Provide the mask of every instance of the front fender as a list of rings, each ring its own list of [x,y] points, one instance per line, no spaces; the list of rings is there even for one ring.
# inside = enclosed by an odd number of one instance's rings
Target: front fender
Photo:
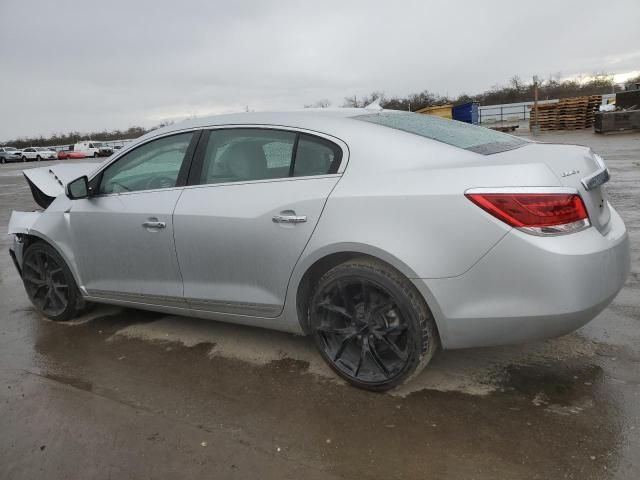
[[[66,197],[56,199],[52,207],[43,212],[37,211],[29,212],[13,211],[9,220],[8,234],[13,235],[14,239],[10,248],[20,268],[22,268],[23,249],[26,247],[25,236],[37,238],[49,244],[59,253],[69,268],[80,290],[84,294],[83,283],[78,271],[69,236],[68,214],[63,211],[68,206],[59,204],[62,200],[66,200]]]
[[[13,211],[10,218],[8,228],[8,234],[12,235],[15,234],[29,234],[31,229],[42,214],[42,212],[35,211],[31,212]]]

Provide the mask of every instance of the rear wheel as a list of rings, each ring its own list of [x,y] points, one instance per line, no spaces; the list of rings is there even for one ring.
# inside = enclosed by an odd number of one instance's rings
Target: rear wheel
[[[98,153],[96,152],[94,152],[93,157],[96,158],[98,157]]]
[[[438,341],[434,320],[426,304],[411,282],[394,269],[379,261],[362,257],[344,263],[333,268],[320,279],[312,296],[309,311],[309,324],[316,343],[324,359],[334,371],[351,384],[367,390],[380,391],[391,389],[407,381],[421,371],[428,363],[437,349]]]
[[[79,315],[85,309],[85,303],[81,296],[72,274],[65,262],[55,249],[43,242],[37,242],[30,245],[24,253],[22,268],[22,276],[26,291],[34,307],[42,314],[55,321],[67,321]]]
[[[5,163],[5,159],[4,157],[0,157],[0,163],[3,164]]]

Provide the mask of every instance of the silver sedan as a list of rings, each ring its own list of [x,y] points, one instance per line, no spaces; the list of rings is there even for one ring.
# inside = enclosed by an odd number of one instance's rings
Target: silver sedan
[[[609,203],[603,185],[610,175],[602,159],[586,147],[535,143],[483,128],[421,114],[376,109],[328,109],[273,113],[244,113],[191,120],[150,132],[103,163],[66,165],[24,172],[42,212],[13,212],[8,232],[13,235],[12,254],[34,308],[53,320],[64,321],[78,316],[90,302],[105,303],[312,335],[323,358],[339,375],[355,386],[372,390],[390,389],[418,373],[431,359],[438,346],[448,349],[530,341],[569,333],[592,319],[612,301],[628,276],[630,260],[628,238],[624,223]]]

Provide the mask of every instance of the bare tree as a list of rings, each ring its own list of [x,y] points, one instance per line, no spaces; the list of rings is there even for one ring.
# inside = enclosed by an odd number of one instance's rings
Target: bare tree
[[[322,99],[317,101],[312,104],[306,104],[305,103],[304,108],[327,108],[331,106],[331,102],[327,99]]]

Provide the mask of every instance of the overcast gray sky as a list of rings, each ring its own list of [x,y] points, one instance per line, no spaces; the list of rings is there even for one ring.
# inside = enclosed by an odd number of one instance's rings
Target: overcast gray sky
[[[163,120],[249,109],[297,108],[325,97],[338,107],[345,96],[383,90],[389,97],[428,89],[441,94],[478,93],[517,74],[523,78],[560,73],[565,76],[602,71],[618,73],[640,69],[640,0],[595,0],[518,2],[513,0],[453,1],[402,0],[372,1],[271,1],[245,0],[209,1],[169,0],[137,1],[0,0],[0,139],[78,130],[84,131],[154,125]]]

